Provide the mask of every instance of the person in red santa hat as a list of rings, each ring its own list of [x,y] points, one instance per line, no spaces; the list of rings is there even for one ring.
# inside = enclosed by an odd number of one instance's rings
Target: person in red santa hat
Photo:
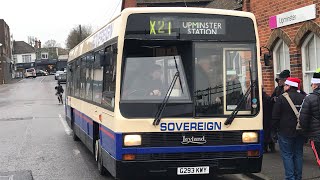
[[[299,89],[301,81],[298,78],[288,77],[284,84],[284,93],[281,95],[279,97],[274,105],[272,114],[273,124],[272,128],[276,128],[278,131],[278,140],[280,149],[285,171],[285,179],[289,179],[302,180],[303,149],[303,145],[306,138],[296,129],[298,121],[297,120],[296,112],[299,112],[302,103],[305,95],[299,93]],[[292,105],[289,104],[291,100]]]

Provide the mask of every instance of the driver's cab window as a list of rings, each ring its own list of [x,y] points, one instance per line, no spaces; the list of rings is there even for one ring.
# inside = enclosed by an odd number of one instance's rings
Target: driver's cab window
[[[236,109],[239,102],[244,96],[246,92],[250,86],[250,62],[252,62],[252,50],[243,48],[228,48],[224,50],[224,56],[225,60],[223,61],[225,69],[224,74],[224,104],[225,104],[224,109],[224,114],[229,114]],[[240,110],[238,114],[251,114],[251,105],[250,96],[245,99],[243,103],[240,105],[239,110]]]
[[[169,101],[191,100],[188,91],[187,84],[185,79],[184,72],[180,56],[163,56],[159,57],[143,57],[127,58],[125,68],[123,85],[122,92],[122,100],[126,100],[157,101],[161,102],[166,95],[171,84],[177,72],[177,67],[180,72],[181,85],[178,77],[173,85],[172,90]]]

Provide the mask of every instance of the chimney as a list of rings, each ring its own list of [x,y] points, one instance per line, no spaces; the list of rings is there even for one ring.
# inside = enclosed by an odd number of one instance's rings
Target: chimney
[[[38,48],[38,41],[36,39],[35,42],[34,47],[37,48]]]
[[[39,39],[38,44],[38,48],[41,48],[41,41]]]
[[[137,7],[137,1],[135,0],[123,0],[122,9],[121,10],[125,9],[126,8],[133,7]]]

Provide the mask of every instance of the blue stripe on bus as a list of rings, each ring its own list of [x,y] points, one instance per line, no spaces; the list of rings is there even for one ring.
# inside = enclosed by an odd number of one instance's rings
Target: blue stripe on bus
[[[93,138],[93,123],[92,119],[87,116],[79,111],[78,111],[75,109],[73,109],[74,113],[74,121],[75,119],[74,123],[80,127],[92,140]]]
[[[261,144],[250,144],[246,145],[239,145],[209,146],[191,146],[171,147],[160,147],[142,148],[136,147],[138,148],[123,148],[121,153],[124,154],[141,154],[162,153],[182,153],[203,152],[220,152],[241,151],[258,150],[262,153],[262,148]]]
[[[121,135],[122,134],[117,134],[113,132],[113,131],[106,127],[100,124],[99,127],[100,135],[101,147],[113,157],[117,159],[117,147],[116,142],[117,136]]]

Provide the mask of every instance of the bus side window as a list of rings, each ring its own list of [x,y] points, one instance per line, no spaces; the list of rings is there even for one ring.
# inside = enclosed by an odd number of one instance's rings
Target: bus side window
[[[105,60],[111,62],[110,65],[105,65],[104,68],[103,86],[102,101],[102,105],[104,106],[108,109],[113,111],[114,109],[115,102],[114,101],[115,97],[116,77],[116,55],[115,49],[116,45],[112,46],[111,46],[106,49],[106,52],[110,54],[110,56],[106,56],[107,59]]]
[[[101,104],[102,97],[102,93],[103,77],[103,68],[100,64],[99,51],[97,52],[95,52],[95,60],[93,64],[93,80],[92,84],[93,88],[93,101],[99,104]]]

